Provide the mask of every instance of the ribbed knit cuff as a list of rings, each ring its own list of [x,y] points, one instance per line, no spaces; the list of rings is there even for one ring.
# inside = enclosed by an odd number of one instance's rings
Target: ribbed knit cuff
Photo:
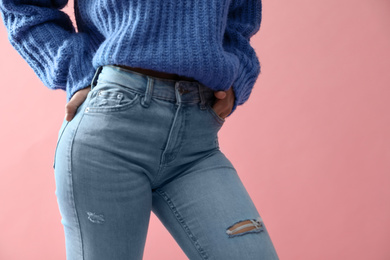
[[[233,115],[233,113],[236,109],[238,105],[238,100],[233,86],[233,90],[235,97],[234,104],[232,110],[226,117],[229,117],[232,113]]]
[[[90,43],[88,36],[85,34],[81,36],[85,38],[83,41],[78,41],[78,44],[73,45],[73,49],[74,53],[81,53],[73,56],[71,61],[69,65],[69,74],[68,79],[66,84],[67,102],[69,102],[72,97],[77,91],[87,87],[91,84],[94,75],[96,71],[92,64],[93,56],[94,52],[89,45]],[[79,46],[83,44],[85,46]]]
[[[232,87],[235,95],[235,100],[232,111],[230,113],[227,117],[231,115],[237,108],[239,106],[245,103],[249,98],[253,88],[260,73],[260,65],[256,55],[252,59],[255,63],[249,62],[246,64],[240,63],[239,73],[236,79],[233,83]]]
[[[80,90],[90,86],[94,73],[94,72],[91,74],[89,74],[75,85],[72,86],[72,88],[68,88],[67,86],[67,98],[66,102],[68,103],[75,93]]]
[[[93,64],[85,63],[80,63],[80,67],[84,66],[84,70],[77,75],[78,79],[77,80],[72,82],[68,82],[67,85],[66,90],[67,98],[66,102],[69,102],[70,100],[76,92],[89,86],[91,83],[96,70],[95,69],[92,65]]]

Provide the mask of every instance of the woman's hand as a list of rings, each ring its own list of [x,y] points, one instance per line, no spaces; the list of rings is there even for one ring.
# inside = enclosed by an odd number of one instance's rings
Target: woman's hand
[[[91,88],[90,84],[88,87],[81,89],[74,93],[72,97],[68,103],[66,104],[65,109],[66,117],[64,118],[68,121],[71,121],[73,118],[75,114],[77,109],[85,100]]]
[[[214,111],[221,117],[224,118],[228,115],[229,115],[233,108],[235,100],[235,97],[232,86],[228,90],[224,91],[215,91],[214,94],[217,99],[214,104],[213,107]]]

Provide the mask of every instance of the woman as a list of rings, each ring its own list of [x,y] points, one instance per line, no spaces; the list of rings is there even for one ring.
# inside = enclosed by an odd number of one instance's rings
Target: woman
[[[12,45],[26,60],[47,87],[66,90],[67,96],[66,115],[60,129],[54,160],[56,193],[65,233],[67,259],[142,259],[151,209],[155,213],[190,259],[278,259],[268,233],[260,216],[231,163],[219,149],[217,134],[228,116],[247,100],[260,71],[260,64],[248,40],[259,30],[261,18],[261,0],[227,0],[223,1],[201,0],[84,0],[74,1],[77,33],[68,15],[60,10],[67,4],[67,0],[0,0],[0,9]]]

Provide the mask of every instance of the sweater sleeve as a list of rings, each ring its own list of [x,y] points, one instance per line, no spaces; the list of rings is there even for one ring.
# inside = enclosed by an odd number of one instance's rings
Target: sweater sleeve
[[[225,51],[230,52],[238,58],[239,64],[238,74],[232,85],[235,96],[235,101],[233,109],[229,116],[234,112],[238,105],[241,105],[247,101],[251,93],[253,87],[260,73],[260,63],[255,51],[250,44],[250,40],[253,35],[259,31],[262,15],[262,5],[261,0],[243,0],[239,1],[233,1],[229,9],[228,17],[225,31],[223,44]]]
[[[8,38],[11,44],[17,51],[27,62],[46,87],[50,89],[61,89],[67,92],[67,102],[75,92],[88,86],[92,80],[95,70],[92,65],[93,54],[98,47],[91,43],[89,34],[82,32],[76,32],[71,20],[66,13],[60,10],[67,4],[68,0],[0,0],[0,11],[4,23],[8,33]]]

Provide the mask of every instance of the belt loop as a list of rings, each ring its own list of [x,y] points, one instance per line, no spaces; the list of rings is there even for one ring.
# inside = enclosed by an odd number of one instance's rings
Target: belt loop
[[[176,99],[176,104],[179,105],[180,105],[181,101],[181,95],[180,91],[181,91],[180,81],[176,81],[175,84],[174,88]]]
[[[153,92],[154,79],[150,77],[147,77],[147,87],[145,92],[145,96],[141,99],[141,105],[146,108],[148,108],[150,104],[151,99]]]
[[[103,66],[99,66],[96,70],[93,78],[91,84],[91,90],[95,87],[97,82],[98,76],[102,70],[103,68]]]
[[[201,101],[199,105],[199,106],[201,110],[205,110],[206,109],[205,102],[206,102],[203,90],[204,90],[204,89],[201,84],[198,84],[198,88],[200,100]]]

